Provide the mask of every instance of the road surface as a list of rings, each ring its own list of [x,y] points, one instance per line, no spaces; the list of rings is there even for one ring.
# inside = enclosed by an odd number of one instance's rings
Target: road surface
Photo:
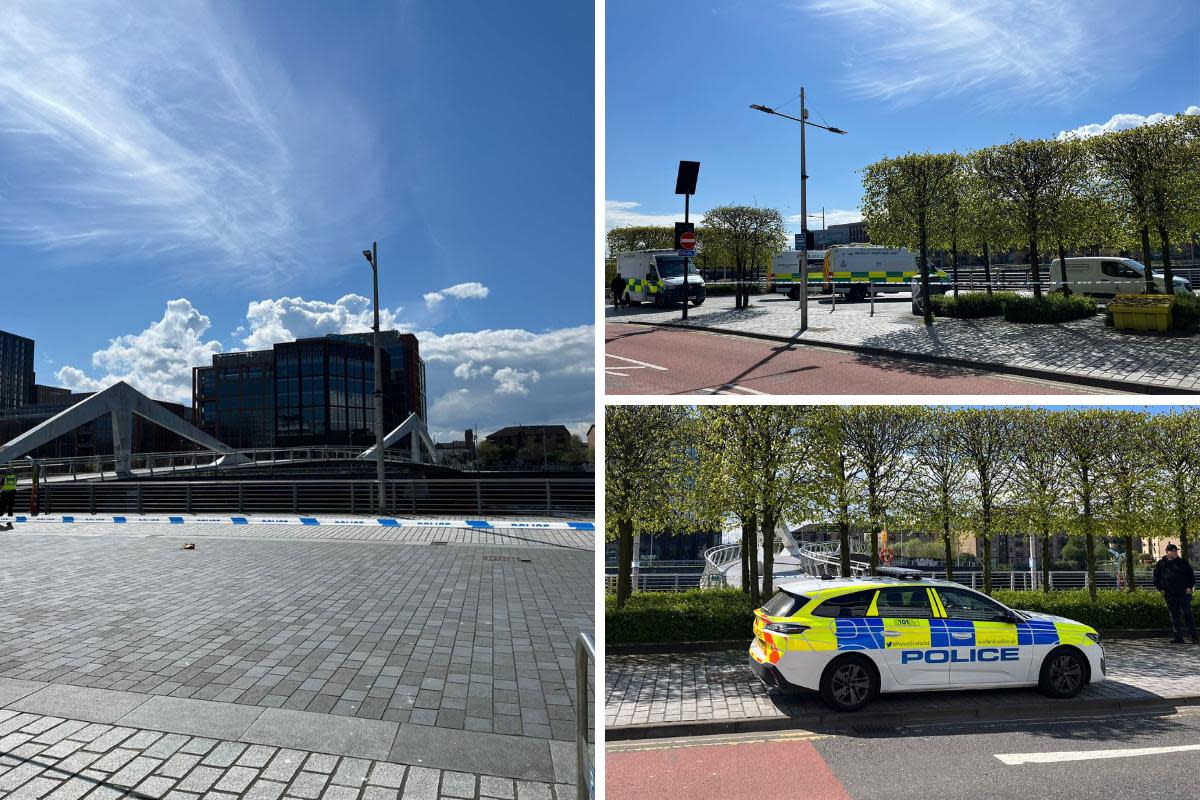
[[[1087,394],[1101,391],[1080,386],[883,356],[872,356],[828,348],[787,344],[738,336],[615,323],[606,325],[606,391],[611,394],[713,394],[736,395],[789,394],[889,394],[972,395]]]
[[[1015,800],[1099,797],[1168,800],[1194,797],[1194,760],[1200,756],[1200,711],[1187,706],[1178,713],[995,723],[946,724],[872,730],[868,711],[853,716],[862,723],[856,731],[835,734],[798,731],[610,743],[606,755],[606,797],[611,800],[717,797],[727,800],[911,800],[936,797],[940,800]]]

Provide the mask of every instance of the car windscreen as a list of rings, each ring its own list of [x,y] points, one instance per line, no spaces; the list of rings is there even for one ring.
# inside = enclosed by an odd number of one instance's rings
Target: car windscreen
[[[658,269],[660,278],[664,279],[673,278],[678,278],[683,276],[684,263],[685,259],[677,256],[658,256],[654,259]],[[698,275],[694,260],[688,259],[688,275]]]
[[[766,615],[772,617],[790,617],[809,602],[809,598],[780,590],[761,608]]]

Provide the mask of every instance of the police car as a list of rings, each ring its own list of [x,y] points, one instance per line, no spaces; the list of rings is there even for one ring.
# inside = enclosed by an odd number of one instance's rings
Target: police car
[[[950,581],[922,579],[914,570],[880,568],[878,576],[842,579],[812,578],[782,584],[778,593],[754,615],[754,640],[749,651],[749,666],[765,685],[782,690],[802,688],[818,691],[825,703],[837,711],[859,710],[882,692],[1037,686],[1046,696],[1070,698],[1088,684],[1105,678],[1104,652],[1096,629],[1068,619],[1034,612],[1012,610],[985,595]]]

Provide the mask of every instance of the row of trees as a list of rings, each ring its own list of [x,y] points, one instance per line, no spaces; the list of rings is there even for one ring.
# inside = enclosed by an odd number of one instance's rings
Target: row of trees
[[[606,535],[618,542],[618,607],[629,597],[635,534],[713,532],[741,525],[743,586],[756,604],[772,593],[773,545],[779,522],[816,522],[836,527],[841,544],[841,573],[850,575],[851,530],[868,530],[871,567],[877,566],[880,531],[901,529],[936,537],[941,542],[949,580],[962,538],[972,534],[982,547],[983,591],[990,592],[993,542],[1001,537],[1036,535],[1042,542],[1043,586],[1047,586],[1052,537],[1064,533],[1077,538],[1084,552],[1094,601],[1097,544],[1114,540],[1130,555],[1143,537],[1177,536],[1185,554],[1200,519],[1200,410],[1158,413],[1111,409],[951,408],[907,406],[620,406],[606,407]],[[1133,558],[1126,558],[1127,587],[1134,589]]]
[[[874,243],[915,248],[920,254],[921,278],[928,292],[928,250],[949,251],[956,286],[959,253],[981,254],[990,293],[990,254],[992,250],[1028,249],[1035,295],[1042,296],[1039,270],[1041,248],[1051,246],[1063,260],[1067,252],[1092,247],[1141,250],[1143,264],[1151,266],[1151,236],[1161,248],[1167,293],[1173,293],[1170,249],[1200,233],[1200,116],[1177,115],[1164,121],[1083,139],[1069,136],[1054,140],[1017,140],[968,153],[914,154],[880,160],[863,168],[863,215]],[[1146,275],[1147,292],[1155,291],[1149,269]],[[1071,291],[1064,274],[1064,292]]]

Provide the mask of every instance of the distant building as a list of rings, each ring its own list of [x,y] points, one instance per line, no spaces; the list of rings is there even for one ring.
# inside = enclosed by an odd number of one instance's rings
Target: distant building
[[[245,448],[339,445],[364,448],[374,444],[374,354],[370,333],[336,335],[279,343],[269,350],[214,355],[212,365],[193,369],[193,424],[232,447]],[[393,429],[414,412],[425,419],[425,370],[416,336],[390,331],[380,332],[385,433]]]
[[[560,452],[570,447],[572,436],[569,430],[563,425],[534,425],[530,426],[511,426],[503,428],[487,436],[485,440],[500,446],[511,447],[519,450],[527,445],[542,448],[548,453]]]
[[[113,455],[111,416],[105,415],[80,426],[35,450],[31,455],[38,459],[70,458]],[[16,409],[0,410],[0,443],[9,441],[64,411],[68,407],[92,395],[92,393],[74,394],[65,389],[52,395],[50,403],[28,404]],[[196,445],[135,414],[133,418],[133,452],[179,452],[196,449]],[[190,410],[182,404],[158,400],[159,405],[184,420],[190,419]],[[42,389],[51,389],[55,387],[38,387]],[[61,392],[66,392],[65,399]]]
[[[871,243],[865,224],[860,221],[848,223],[830,225],[824,230],[809,231],[813,235],[814,247],[809,249],[824,250],[830,245],[841,244],[864,244]],[[800,234],[795,234],[795,249],[801,249],[803,242]]]
[[[0,330],[0,409],[16,408],[33,402],[35,381],[34,364],[34,340]]]
[[[435,444],[441,463],[446,466],[457,467],[473,467],[476,459],[476,445],[474,431],[467,429],[464,433],[464,439],[460,441],[453,441],[446,443],[439,442]]]
[[[43,406],[67,406],[72,405],[87,396],[87,394],[75,394],[70,389],[43,385],[35,383],[34,390],[33,404]]]

